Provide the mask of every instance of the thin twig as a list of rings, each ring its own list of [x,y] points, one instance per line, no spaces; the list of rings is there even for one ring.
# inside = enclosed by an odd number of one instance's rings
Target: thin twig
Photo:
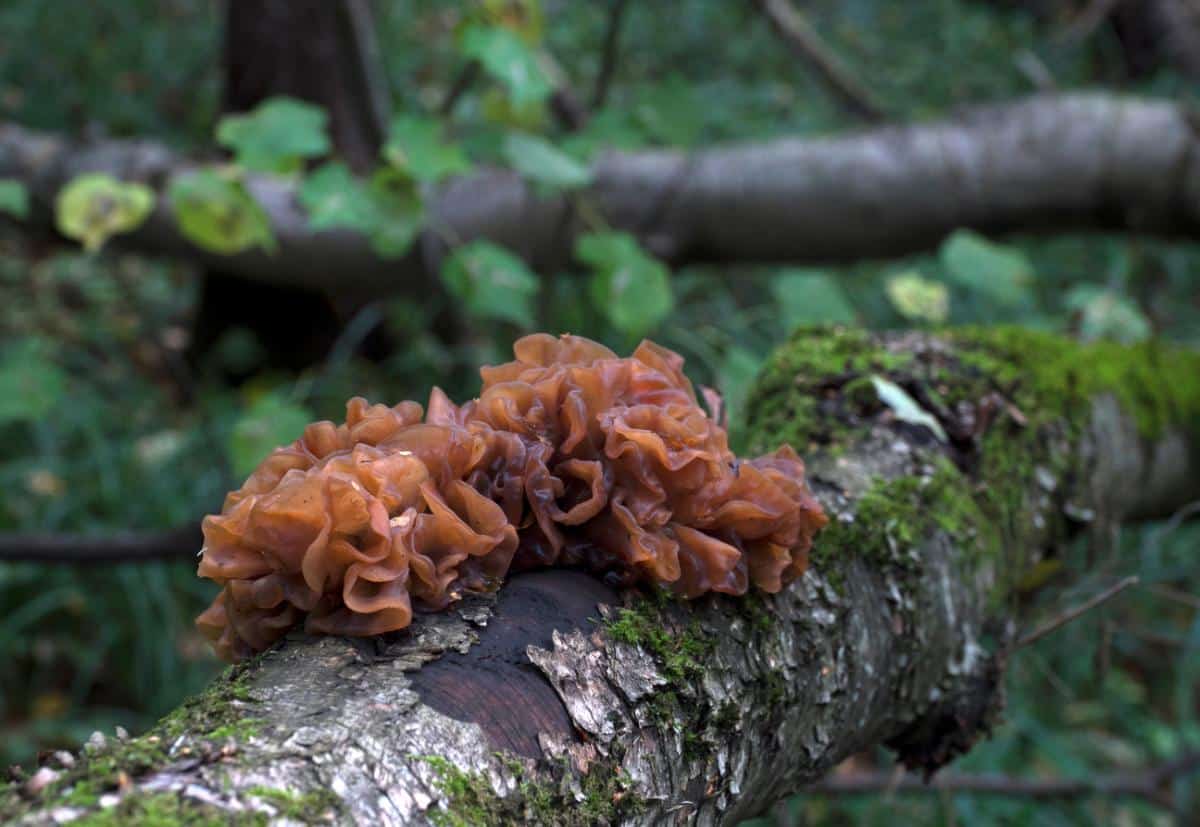
[[[612,0],[610,7],[603,48],[601,65],[594,84],[591,104],[593,110],[600,110],[605,106],[617,65],[619,56],[620,35],[625,12],[628,5],[628,0]]]
[[[787,44],[795,55],[820,77],[846,111],[865,121],[875,123],[885,120],[885,113],[870,91],[853,76],[835,52],[823,42],[819,35],[799,10],[787,0],[758,0],[758,6],[775,31]]]
[[[1195,610],[1200,611],[1200,597],[1164,584],[1149,584],[1145,588],[1157,596],[1169,601]]]
[[[195,559],[203,543],[199,520],[170,529],[143,532],[125,531],[102,535],[89,535],[65,533],[0,533],[0,560],[12,562],[67,563],[89,564],[123,562],[144,562],[152,560]]]
[[[464,66],[455,79],[439,109],[440,117],[447,118],[452,114],[458,102],[474,83],[480,74],[481,68],[479,61],[473,59]]]
[[[1013,647],[1014,650],[1024,648],[1040,640],[1089,611],[1106,602],[1130,586],[1136,585],[1139,581],[1138,576],[1129,576],[1082,603],[1068,610],[1032,632],[1020,638]]]
[[[391,113],[391,93],[383,64],[372,10],[367,0],[345,0],[342,7],[351,36],[349,41],[366,93],[367,109],[374,128],[382,141],[387,134]]]
[[[1122,0],[1092,0],[1086,8],[1063,30],[1058,38],[1061,43],[1074,45],[1081,43],[1089,39],[1095,32],[1113,13]]]
[[[1086,779],[1049,779],[1016,777],[999,774],[975,774],[944,772],[936,775],[928,782],[915,775],[906,775],[897,780],[892,772],[855,772],[831,775],[805,789],[807,793],[842,795],[871,794],[892,791],[899,793],[958,792],[1052,800],[1075,799],[1091,796],[1138,798],[1162,807],[1171,807],[1171,799],[1164,787],[1174,779],[1200,770],[1200,751],[1188,751],[1170,761],[1147,770],[1094,776]]]

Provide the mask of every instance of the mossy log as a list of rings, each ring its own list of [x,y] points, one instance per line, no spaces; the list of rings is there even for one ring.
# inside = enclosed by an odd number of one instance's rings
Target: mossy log
[[[771,359],[750,399],[747,434],[755,449],[789,440],[807,459],[814,489],[834,519],[815,544],[810,572],[780,594],[683,602],[644,593],[619,593],[579,571],[554,570],[515,577],[494,595],[468,598],[447,612],[422,616],[406,632],[377,639],[310,639],[297,635],[251,662],[238,666],[143,736],[94,743],[0,792],[0,820],[7,824],[181,822],[190,823],[488,824],[521,821],[549,824],[733,824],[812,782],[853,752],[886,742],[908,766],[933,771],[970,747],[999,720],[1006,657],[1021,625],[1010,599],[1024,578],[1072,532],[1168,513],[1200,493],[1200,357],[1161,346],[1077,345],[1057,337],[1008,329],[885,334],[821,327],[800,332]]]

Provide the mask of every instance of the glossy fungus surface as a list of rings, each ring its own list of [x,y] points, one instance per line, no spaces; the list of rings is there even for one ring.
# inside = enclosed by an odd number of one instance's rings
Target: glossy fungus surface
[[[313,422],[296,442],[273,452],[203,525],[205,543],[198,572],[223,588],[196,623],[222,657],[233,660],[263,649],[301,622],[308,632],[362,636],[397,630],[410,624],[414,609],[441,609],[466,591],[494,589],[510,571],[557,565],[583,566],[618,585],[656,583],[690,599],[710,591],[741,595],[751,586],[773,593],[804,572],[813,535],[827,520],[805,483],[803,463],[789,446],[755,460],[738,460],[728,448],[725,430],[701,408],[678,355],[645,340],[629,359],[585,338],[536,334],[516,341],[514,362],[482,368],[481,396],[458,407],[435,387],[425,410],[412,401],[389,407],[351,399],[344,424]]]

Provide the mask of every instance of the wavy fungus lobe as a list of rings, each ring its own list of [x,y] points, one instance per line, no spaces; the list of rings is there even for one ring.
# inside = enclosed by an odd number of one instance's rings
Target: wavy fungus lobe
[[[480,397],[458,407],[435,387],[426,410],[412,401],[389,407],[352,398],[344,424],[313,422],[295,443],[275,450],[225,502],[221,514],[206,517],[200,573],[223,587],[196,624],[222,657],[233,661],[266,648],[301,621],[308,632],[365,636],[406,628],[415,608],[441,609],[467,591],[495,589],[509,571],[557,565],[584,566],[619,586],[649,581],[691,599],[710,591],[741,595],[752,585],[773,593],[804,572],[813,535],[827,520],[805,483],[803,463],[789,446],[756,460],[738,460],[728,448],[726,432],[700,408],[679,356],[646,340],[626,359],[582,337],[535,334],[516,341],[514,362],[483,368]]]

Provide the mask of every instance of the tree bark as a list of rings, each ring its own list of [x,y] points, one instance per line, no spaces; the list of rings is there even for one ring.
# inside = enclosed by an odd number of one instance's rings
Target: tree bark
[[[0,818],[15,825],[65,822],[102,809],[129,819],[147,812],[200,813],[216,818],[397,825],[510,823],[733,824],[820,777],[849,754],[886,742],[907,765],[932,771],[970,747],[997,720],[1004,670],[1020,625],[1009,600],[1020,574],[1048,554],[1071,525],[1164,515],[1200,493],[1200,357],[1156,347],[1077,347],[1054,337],[1013,331],[875,335],[828,327],[798,335],[768,364],[750,404],[752,440],[772,443],[787,436],[807,457],[812,485],[833,520],[817,540],[809,573],[776,596],[708,597],[689,603],[614,590],[581,572],[554,570],[514,577],[495,594],[469,597],[442,613],[422,615],[406,632],[374,639],[306,638],[299,634],[230,673],[141,738],[93,744],[81,758],[0,791]],[[874,375],[887,375],[938,417],[945,441],[864,393]]]
[[[1112,230],[1184,238],[1200,238],[1200,139],[1192,116],[1171,102],[1086,94],[1028,99],[1012,104],[971,109],[944,122],[885,128],[820,139],[790,140],[707,149],[690,154],[669,150],[606,154],[595,162],[595,184],[584,195],[612,227],[638,233],[651,250],[669,262],[832,262],[899,255],[929,248],[957,227],[971,227],[986,233],[1055,233],[1067,230]],[[445,245],[429,232],[403,259],[376,258],[363,237],[349,232],[313,232],[297,202],[291,181],[252,176],[249,187],[271,217],[280,249],[274,256],[257,251],[226,257],[196,249],[182,238],[164,205],[124,243],[142,250],[187,256],[262,281],[385,293],[422,291],[433,287]],[[430,216],[450,236],[464,241],[484,237],[511,248],[539,268],[553,269],[568,262],[580,227],[568,197],[538,197],[514,172],[490,170],[452,182],[431,197]],[[107,141],[83,146],[8,124],[0,127],[0,176],[21,179],[32,189],[32,226],[51,227],[53,195],[75,175],[93,169],[160,184],[190,166],[186,160],[157,145],[142,141]]]

